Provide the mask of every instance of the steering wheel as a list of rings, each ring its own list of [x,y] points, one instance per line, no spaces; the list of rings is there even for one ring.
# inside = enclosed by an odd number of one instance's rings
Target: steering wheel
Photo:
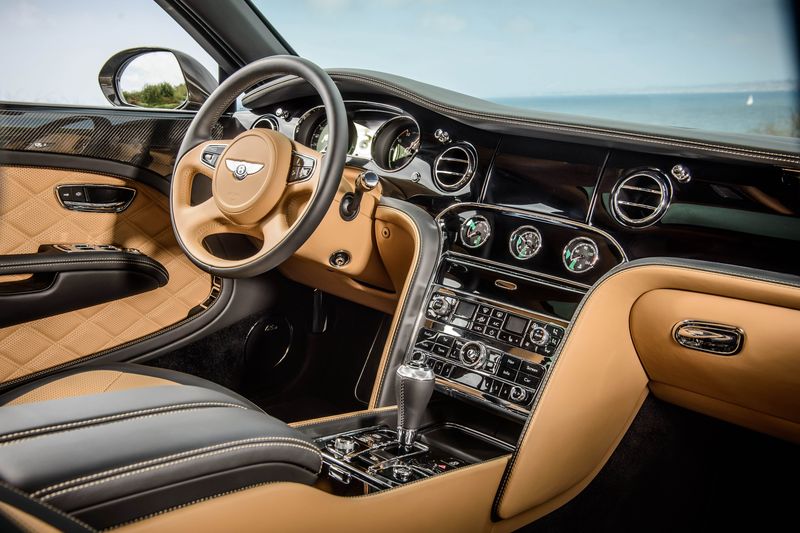
[[[325,71],[310,61],[293,56],[272,56],[248,64],[223,82],[209,97],[191,122],[179,151],[171,183],[170,198],[171,221],[179,244],[188,257],[202,270],[224,277],[252,277],[270,270],[285,261],[303,245],[323,219],[337,191],[344,168],[348,146],[348,124],[344,104],[337,87]],[[323,154],[294,141],[277,131],[257,129],[246,131],[231,139],[215,140],[211,132],[222,114],[242,92],[259,82],[277,75],[294,75],[307,81],[321,97],[329,127],[328,150]],[[211,235],[232,233],[246,235],[261,241],[260,249],[245,259],[228,259],[215,256],[203,243]],[[192,201],[192,186],[195,176],[212,174],[212,198],[196,205]]]

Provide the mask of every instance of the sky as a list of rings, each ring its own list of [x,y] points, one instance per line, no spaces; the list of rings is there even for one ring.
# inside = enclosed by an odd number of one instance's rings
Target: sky
[[[357,67],[388,71],[483,98],[511,97],[550,94],[652,92],[670,88],[736,84],[797,79],[793,37],[787,30],[790,22],[783,2],[769,0],[386,0],[254,0],[264,14],[298,52],[325,67]]]
[[[255,0],[275,27],[300,54],[326,67],[353,67],[386,71],[487,99],[543,95],[654,92],[741,87],[745,90],[764,82],[790,82],[797,79],[793,45],[784,3],[776,0],[489,0]],[[106,59],[119,50],[136,46],[173,47],[192,55],[216,74],[213,60],[156,4],[149,0],[0,0],[0,46],[0,100],[106,105],[97,83],[97,73]],[[163,65],[152,72],[157,77],[169,76]]]

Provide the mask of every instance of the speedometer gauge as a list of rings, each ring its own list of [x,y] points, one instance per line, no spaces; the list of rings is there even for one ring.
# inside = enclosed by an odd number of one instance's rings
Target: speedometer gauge
[[[595,266],[599,259],[599,251],[596,243],[591,239],[584,237],[577,237],[569,242],[565,247],[563,251],[562,257],[564,265],[570,272],[577,273],[581,273],[589,271]]]
[[[415,120],[408,116],[401,115],[393,118],[384,123],[376,132],[372,147],[372,160],[382,169],[388,171],[400,170],[410,163],[420,149],[420,129]]]
[[[461,241],[466,247],[475,249],[480,247],[488,240],[491,235],[491,226],[488,220],[482,216],[473,216],[462,223],[459,234]]]

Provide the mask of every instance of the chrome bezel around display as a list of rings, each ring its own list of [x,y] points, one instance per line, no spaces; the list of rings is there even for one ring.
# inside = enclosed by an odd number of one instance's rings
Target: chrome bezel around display
[[[491,224],[487,218],[481,215],[476,215],[465,220],[461,225],[459,229],[459,238],[464,246],[471,249],[477,249],[483,246],[488,242],[491,237],[493,228]],[[468,244],[464,236],[464,231],[466,224],[471,221],[481,221],[485,222],[488,229],[486,237],[482,242],[476,245],[472,245]]]
[[[596,265],[600,258],[599,249],[595,241],[590,238],[581,236],[570,240],[565,246],[562,252],[562,262],[564,266],[569,272],[577,275],[581,275],[590,272]],[[594,249],[594,257],[589,264],[588,268],[580,271],[576,271],[569,268],[566,255],[567,251],[579,244],[577,243],[583,243],[588,244]]]
[[[403,165],[393,169],[386,168],[379,164],[378,163],[374,153],[375,148],[378,144],[378,141],[388,125],[398,120],[408,120],[413,122],[420,134],[420,138],[419,142],[421,143],[421,130],[418,121],[410,115],[403,114],[399,114],[382,123],[375,131],[372,140],[370,148],[370,154],[371,160],[375,166],[384,172],[390,173],[394,173],[404,169],[414,160],[419,152],[419,146],[413,154]]]
[[[617,250],[622,258],[619,264],[629,261],[628,257],[621,245],[608,233],[600,229],[587,224],[560,217],[537,213],[514,208],[474,202],[464,202],[454,204],[444,209],[437,215],[436,220],[440,227],[440,231],[444,234],[443,224],[444,218],[449,212],[457,210],[484,210],[517,215],[535,221],[571,226],[595,233],[607,239]],[[576,280],[531,270],[514,265],[447,250],[446,254],[474,261],[479,264],[492,265],[511,272],[521,274],[521,277],[528,276],[542,277],[554,280],[583,289],[588,289],[592,286]]]
[[[510,253],[518,260],[523,261],[529,260],[536,256],[541,249],[543,243],[541,233],[536,227],[529,225],[523,225],[514,230],[510,235],[508,244]],[[521,233],[530,232],[536,235],[538,241],[537,245],[531,254],[526,257],[520,257],[515,248],[515,241]]]

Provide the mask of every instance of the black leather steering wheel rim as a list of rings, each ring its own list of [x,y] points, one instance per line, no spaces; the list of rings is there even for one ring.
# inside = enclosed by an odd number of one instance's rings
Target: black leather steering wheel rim
[[[296,56],[278,55],[258,60],[245,66],[226,79],[209,97],[196,114],[188,129],[176,158],[176,167],[186,153],[203,142],[213,139],[213,128],[222,115],[241,93],[258,83],[272,77],[286,75],[293,75],[303,79],[315,89],[321,98],[329,128],[329,141],[327,150],[321,159],[319,183],[305,212],[280,241],[266,254],[240,266],[222,267],[207,264],[197,258],[187,249],[176,226],[175,213],[170,209],[171,222],[178,244],[190,260],[204,271],[223,277],[236,278],[254,277],[278,266],[296,252],[311,235],[320,223],[330,207],[338,188],[344,168],[348,149],[348,123],[344,103],[336,85],[324,70],[310,61]]]

